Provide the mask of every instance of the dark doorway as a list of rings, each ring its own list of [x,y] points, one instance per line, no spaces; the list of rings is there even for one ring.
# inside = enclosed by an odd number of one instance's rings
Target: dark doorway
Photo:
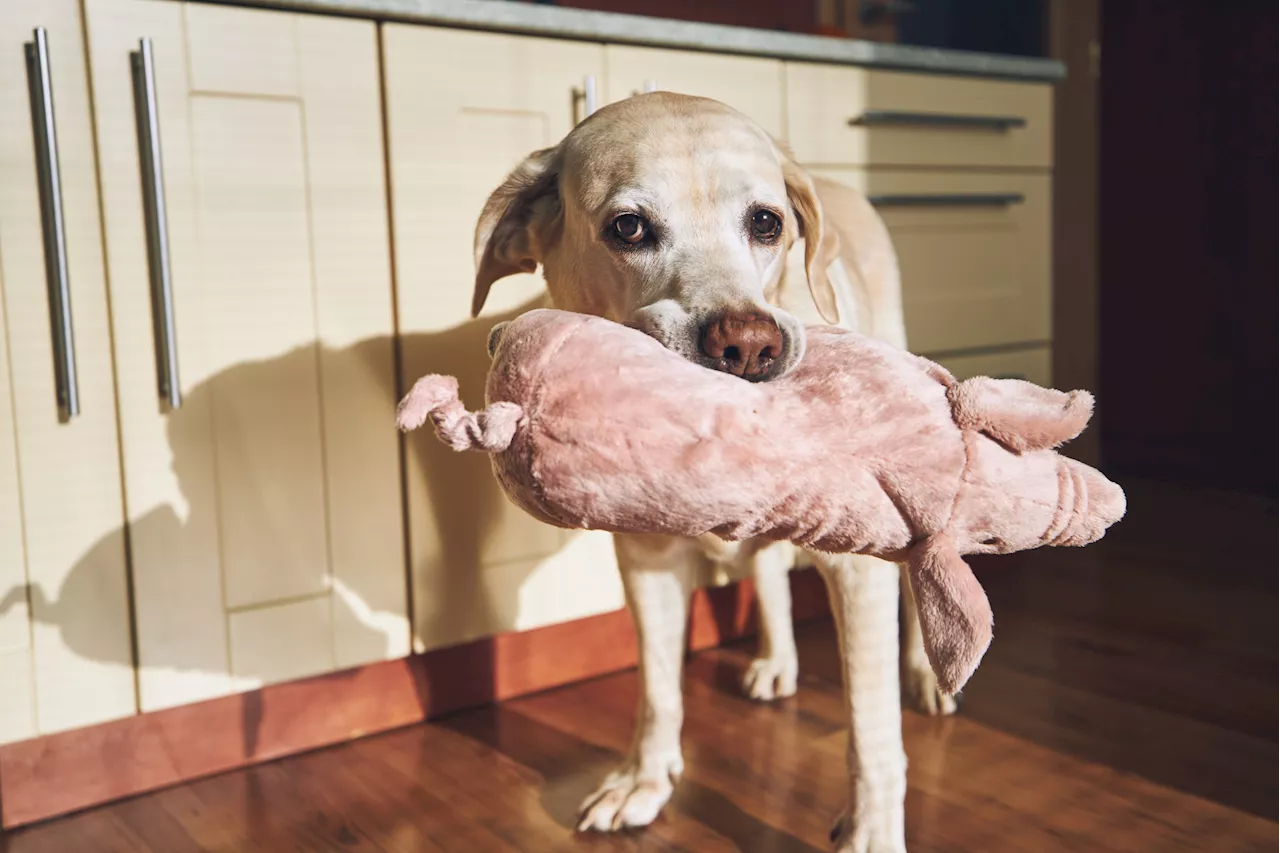
[[[1277,478],[1277,3],[1252,0],[1235,2],[1126,0],[1102,3],[1102,60],[1100,124],[1100,360],[1103,454],[1114,472],[1187,483],[1276,494]]]

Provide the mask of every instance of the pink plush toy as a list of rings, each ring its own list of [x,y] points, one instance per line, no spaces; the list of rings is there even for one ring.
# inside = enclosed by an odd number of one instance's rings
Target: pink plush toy
[[[1012,552],[1047,545],[1084,545],[1101,537],[1125,513],[1125,494],[1098,472],[1051,450],[1079,434],[1091,416],[1092,398],[1085,392],[1062,393],[1017,380],[973,379],[958,383],[943,367],[894,347],[833,327],[810,327],[806,354],[795,369],[773,382],[753,383],[690,363],[640,332],[599,318],[552,310],[534,310],[493,331],[486,410],[471,414],[460,402],[455,378],[435,375],[420,379],[399,406],[398,425],[408,431],[431,419],[440,438],[456,450],[482,449],[491,453],[495,474],[509,498],[532,515],[555,526],[619,532],[787,540],[821,552],[867,554],[907,564],[928,653],[943,690],[955,693],[972,675],[992,638],[992,615],[988,599],[961,555]]]

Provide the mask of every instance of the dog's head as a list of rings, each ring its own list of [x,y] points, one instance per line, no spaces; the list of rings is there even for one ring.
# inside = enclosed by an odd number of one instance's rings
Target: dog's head
[[[834,233],[824,232],[822,211],[810,178],[768,134],[749,118],[714,100],[654,92],[607,106],[579,125],[558,146],[532,153],[489,198],[478,222],[475,240],[477,267],[472,313],[480,312],[493,281],[542,266],[552,299],[559,308],[602,316],[638,328],[692,361],[757,381],[781,376],[801,358],[804,347],[804,327],[796,317],[770,304],[784,273],[789,248],[804,237],[805,270],[814,300],[825,319],[836,321],[836,299],[825,272],[836,252]]]

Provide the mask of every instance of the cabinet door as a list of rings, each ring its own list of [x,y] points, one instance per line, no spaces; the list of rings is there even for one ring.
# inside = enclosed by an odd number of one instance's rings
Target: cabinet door
[[[149,710],[406,653],[408,646],[397,438],[394,433],[393,327],[375,25],[366,22],[152,0],[87,0],[87,12],[115,333],[127,510],[130,522],[141,704]],[[164,189],[154,191],[141,180],[140,149],[147,144],[137,122],[130,55],[145,37],[151,45]],[[149,273],[157,237],[145,228],[144,194],[165,198],[173,315],[173,334],[155,331]],[[175,350],[182,404],[174,409],[160,398],[157,375],[167,341]]]
[[[89,94],[79,8],[77,0],[8,0],[0,5],[0,151],[0,425],[0,742],[123,717],[136,711],[125,561],[118,441]],[[37,136],[33,131],[24,43],[33,43],[36,26],[45,30],[54,120],[68,290],[66,303],[79,412],[72,417],[59,410],[51,302],[37,167]]]
[[[542,298],[542,279],[530,274],[495,283],[484,317],[472,322],[469,315],[474,273],[473,232],[486,197],[528,153],[557,143],[574,126],[574,91],[587,75],[601,76],[602,49],[599,45],[389,24],[382,31],[399,318],[405,383],[431,371],[459,376],[465,400],[479,406],[488,362],[484,344],[492,323]],[[406,469],[415,634],[419,649],[442,646],[507,630],[527,628],[618,608],[623,600],[608,535],[571,534],[536,522],[508,501],[495,484],[488,461],[480,454],[455,454],[427,432],[407,436]]]
[[[0,692],[0,744],[37,735],[32,664],[30,606],[27,591],[27,570],[24,542],[25,536],[18,471],[18,451],[10,370],[4,300],[0,298],[0,597]]]
[[[977,376],[1020,379],[1052,388],[1052,348],[1042,346],[953,356],[941,359],[940,363],[958,379],[962,380]]]
[[[912,351],[934,354],[1012,344],[1043,343],[1051,339],[1051,177],[1048,173],[974,172],[838,169],[812,169],[815,174],[848,183],[868,194],[889,229],[899,261],[908,340]]]
[[[715,99],[731,106],[752,118],[777,139],[785,139],[783,92],[783,62],[775,60],[674,50],[609,45],[605,47],[607,101],[615,102],[652,88]]]
[[[931,167],[1048,168],[1052,165],[1052,85],[867,69],[811,63],[787,63],[785,72],[789,139],[797,158],[810,164]]]

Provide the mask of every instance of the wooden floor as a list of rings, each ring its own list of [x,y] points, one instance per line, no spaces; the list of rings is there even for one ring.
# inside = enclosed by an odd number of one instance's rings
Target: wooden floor
[[[978,566],[995,606],[996,640],[954,719],[928,719],[909,713],[904,721],[909,758],[908,844],[911,851],[1275,851],[1277,847],[1277,521],[1274,504],[1254,499],[1130,485],[1130,517],[1097,546],[995,559]],[[826,622],[801,627],[803,682],[799,697],[775,706],[751,705],[735,691],[750,648],[722,649],[691,658],[687,677],[686,772],[671,808],[647,831],[619,837],[573,835],[570,830],[576,804],[618,759],[628,743],[638,681],[632,671],[241,772],[220,776],[1,836],[3,853],[127,851],[369,851],[663,851],[777,853],[826,850],[829,821],[841,805],[844,743],[832,631]]]

